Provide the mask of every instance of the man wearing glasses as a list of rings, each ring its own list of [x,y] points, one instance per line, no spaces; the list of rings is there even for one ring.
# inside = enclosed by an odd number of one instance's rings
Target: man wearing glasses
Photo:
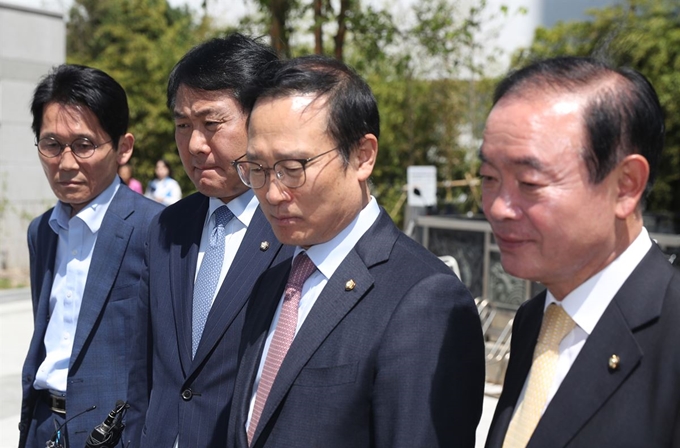
[[[131,331],[137,322],[134,312],[143,263],[144,243],[151,219],[163,207],[130,190],[117,176],[118,167],[129,160],[133,151],[134,137],[127,130],[129,114],[126,95],[122,87],[104,72],[83,66],[60,65],[39,82],[34,94],[31,107],[38,155],[48,181],[58,201],[55,207],[33,221],[28,230],[31,285],[34,316],[34,331],[23,369],[23,394],[20,425],[20,447],[40,447],[52,440],[58,446],[82,447],[93,428],[104,420],[117,401],[127,399],[127,366],[130,362]]]
[[[245,100],[253,106],[248,126],[248,148],[246,157],[235,162],[242,181],[253,189],[279,241],[296,246],[295,257],[265,272],[253,288],[241,343],[242,357],[236,383],[229,427],[229,447],[354,447],[474,447],[475,432],[482,410],[484,375],[484,353],[480,321],[472,298],[458,278],[435,256],[400,232],[370,194],[369,181],[378,153],[379,113],[370,88],[355,72],[337,60],[315,56],[286,61],[271,82]]]
[[[237,368],[239,343],[247,300],[252,287],[261,272],[290,256],[292,248],[283,246],[277,241],[252,191],[240,181],[232,162],[246,153],[246,114],[242,102],[242,91],[266,75],[265,68],[278,62],[275,51],[238,33],[205,42],[190,50],[174,67],[168,82],[168,105],[175,120],[175,138],[182,163],[198,192],[168,207],[155,219],[149,238],[148,274],[144,281],[149,293],[142,296],[140,315],[149,315],[149,334],[138,337],[138,347],[146,351],[132,367],[131,411],[128,415],[128,427],[133,435],[133,446],[169,448],[223,447],[226,443],[228,418]],[[148,371],[150,365],[151,381],[145,389],[141,387]],[[144,403],[150,393],[148,408]],[[147,347],[141,344],[148,337]]]

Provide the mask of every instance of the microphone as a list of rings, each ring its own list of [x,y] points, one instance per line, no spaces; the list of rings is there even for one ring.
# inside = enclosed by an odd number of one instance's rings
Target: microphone
[[[103,422],[95,427],[89,436],[86,442],[85,448],[114,448],[120,440],[124,425],[122,420],[129,406],[126,401],[118,400],[115,406]]]
[[[91,407],[84,410],[71,417],[66,420],[60,425],[57,424],[57,421],[55,417],[55,431],[50,439],[46,443],[46,448],[58,448],[62,447],[60,442],[61,436],[61,431],[67,423],[80,416],[95,409],[96,409],[96,405],[92,405]]]

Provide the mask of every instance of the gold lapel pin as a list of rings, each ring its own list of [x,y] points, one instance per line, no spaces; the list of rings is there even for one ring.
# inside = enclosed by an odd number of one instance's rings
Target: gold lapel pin
[[[267,241],[262,241],[260,244],[260,250],[264,252],[265,251],[267,251],[270,246],[270,243]]]
[[[350,291],[354,289],[356,285],[356,282],[352,279],[351,279],[347,281],[345,285],[345,289],[346,291]]]
[[[614,370],[618,369],[620,361],[620,357],[616,354],[612,354],[609,359],[608,362],[609,369]]]

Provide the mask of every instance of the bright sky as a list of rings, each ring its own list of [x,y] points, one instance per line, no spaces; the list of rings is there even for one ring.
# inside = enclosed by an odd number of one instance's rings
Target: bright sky
[[[499,11],[500,5],[509,5],[512,12],[521,5],[529,11],[524,15],[511,14],[511,16],[492,26],[499,31],[499,35],[486,46],[490,48],[501,47],[505,53],[501,58],[500,68],[509,62],[510,54],[517,48],[529,45],[533,37],[533,31],[536,25],[547,22],[553,22],[557,19],[567,19],[582,18],[584,10],[590,7],[617,2],[621,0],[546,0],[488,0],[488,11]],[[240,17],[244,15],[246,10],[254,7],[255,0],[208,0],[208,14],[226,24],[235,25]],[[388,7],[394,17],[408,21],[412,14],[409,6],[419,0],[362,0],[364,4],[370,4],[378,8]],[[73,0],[0,0],[0,3],[7,3],[58,12],[66,14]],[[186,4],[194,11],[199,11],[203,0],[168,0],[174,6]],[[465,5],[474,5],[479,0],[451,0],[457,3],[461,10],[465,10]],[[555,12],[556,17],[546,18],[544,12]],[[558,5],[562,8],[557,12],[554,5]]]
[[[241,16],[245,13],[247,0],[208,0],[208,10],[211,15],[215,16],[232,17],[237,18]],[[66,14],[73,0],[0,0],[3,3],[29,7],[39,9],[43,9]],[[189,5],[191,9],[198,10],[201,8],[202,0],[169,0],[169,3],[174,6],[185,4]]]

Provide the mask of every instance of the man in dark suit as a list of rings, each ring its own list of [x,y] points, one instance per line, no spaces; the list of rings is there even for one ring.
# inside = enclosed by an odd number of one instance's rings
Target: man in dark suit
[[[51,187],[59,201],[55,207],[31,222],[28,232],[31,287],[34,316],[34,331],[22,373],[23,393],[20,428],[20,447],[45,446],[47,440],[58,441],[62,446],[83,447],[86,439],[95,426],[101,423],[118,400],[127,400],[127,365],[130,361],[131,333],[136,321],[134,312],[143,262],[145,238],[150,220],[162,207],[130,190],[117,176],[118,167],[128,161],[133,151],[134,137],[127,130],[129,114],[126,93],[116,81],[101,71],[83,66],[63,65],[54,69],[37,85],[32,102],[33,126],[39,158]],[[57,432],[66,419],[71,420]]]
[[[262,271],[291,255],[292,247],[284,248],[276,239],[260,208],[253,192],[240,181],[232,162],[243,155],[246,149],[246,114],[242,105],[242,90],[265,75],[267,66],[278,61],[272,49],[239,34],[233,34],[225,38],[213,39],[190,50],[173,69],[168,82],[168,105],[174,116],[176,142],[185,170],[199,191],[164,210],[153,223],[149,238],[148,273],[143,284],[149,294],[143,294],[140,315],[148,315],[149,327],[148,350],[140,355],[131,372],[133,379],[151,373],[150,383],[143,389],[141,381],[134,381],[128,423],[131,433],[142,435],[133,437],[133,446],[168,448],[175,446],[186,448],[222,446],[226,443],[226,428],[238,362],[238,350],[246,302],[252,286]]]
[[[543,283],[548,290],[522,305],[515,318],[509,364],[502,393],[491,426],[486,447],[680,447],[680,309],[680,274],[651,240],[643,224],[641,201],[652,188],[664,140],[664,120],[657,96],[649,81],[633,69],[615,69],[593,59],[568,57],[538,62],[508,76],[497,88],[480,153],[484,209],[501,252],[502,266],[511,275]]]
[[[264,273],[252,291],[241,343],[243,355],[237,379],[227,447],[248,447],[473,447],[482,404],[484,376],[484,356],[480,323],[471,295],[449,268],[432,254],[399,231],[369,192],[369,180],[378,152],[379,116],[376,102],[367,84],[352,70],[337,60],[320,57],[307,57],[286,62],[256,99],[249,119],[247,155],[237,165],[242,180],[254,190],[280,242],[297,246],[294,258]]]

